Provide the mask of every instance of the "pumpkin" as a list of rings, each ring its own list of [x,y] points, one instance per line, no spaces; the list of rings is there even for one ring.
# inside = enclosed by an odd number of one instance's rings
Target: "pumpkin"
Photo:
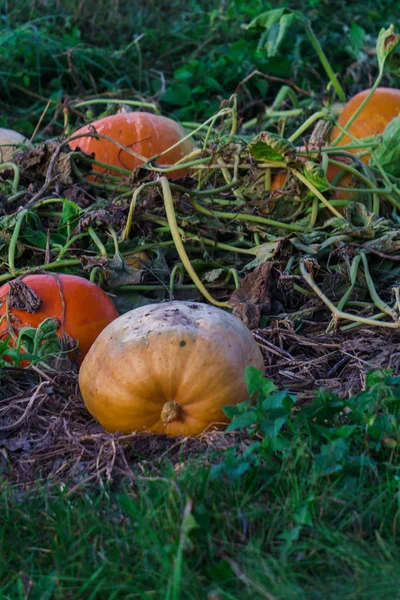
[[[228,421],[222,409],[225,405],[236,404],[249,399],[244,379],[245,368],[248,364],[263,370],[263,357],[249,330],[240,320],[221,309],[200,303],[174,301],[166,303],[143,306],[126,313],[105,328],[91,348],[81,366],[79,377],[80,389],[87,409],[107,431],[116,432],[148,431],[170,435],[197,435],[209,428],[220,427]]]
[[[351,187],[355,187],[356,183],[355,178],[349,173],[345,172],[341,178],[336,184],[337,187],[349,187],[349,192],[332,191],[330,198],[335,200],[339,199],[344,200],[354,200],[357,198],[357,194],[351,191]],[[288,175],[288,171],[285,169],[280,169],[273,177],[271,183],[271,192],[278,190],[282,190],[286,182]],[[326,175],[328,182],[332,182],[342,169],[330,163],[329,162]],[[334,160],[345,163],[350,164],[352,163],[351,159],[340,156],[331,156]],[[307,160],[305,156],[297,156],[299,161],[304,162]],[[297,150],[304,151],[306,147],[299,147]]]
[[[16,151],[18,151],[18,146],[23,145],[29,145],[29,140],[24,136],[16,131],[4,128],[0,128],[0,163],[5,162],[11,161]]]
[[[359,139],[383,133],[389,122],[399,115],[400,111],[400,90],[388,88],[377,88],[369,100],[365,107],[356,118],[349,128],[349,132],[355,137]],[[364,90],[351,98],[345,106],[338,119],[338,124],[343,128],[368,94],[370,90]],[[338,144],[339,147],[353,142],[348,136],[344,135]],[[331,143],[335,140],[341,132],[336,126],[331,133]],[[361,158],[366,163],[368,163],[370,155],[366,155]],[[348,151],[355,153],[360,151],[360,149],[353,149]]]
[[[103,118],[81,128],[73,135],[77,136],[88,133],[93,126],[99,134],[108,136],[147,159],[160,154],[178,142],[185,136],[185,132],[179,124],[168,118],[150,113],[136,112],[120,113]],[[132,171],[144,162],[108,139],[96,138],[88,136],[75,139],[68,144],[74,150],[78,148],[88,154],[94,153],[96,160]],[[187,139],[161,156],[156,162],[157,166],[172,165],[189,153],[195,148],[191,139]],[[186,169],[185,170],[172,171],[167,175],[172,179],[177,179],[187,174]],[[93,170],[101,173],[107,170],[102,167],[93,164]],[[113,175],[117,174],[113,171]]]
[[[144,268],[151,260],[151,258],[147,252],[141,250],[130,254],[124,255],[124,260],[127,265],[132,268],[139,269]]]
[[[13,282],[4,284],[0,289],[0,339],[4,339],[9,333],[6,311],[7,307],[7,298],[9,298],[9,318],[14,334],[18,337],[19,330],[24,327],[32,327],[36,328],[48,317],[57,318],[61,322],[56,334],[61,338],[64,332],[79,343],[77,354],[77,360],[81,362],[98,335],[108,324],[119,316],[114,304],[104,291],[96,285],[81,277],[65,274],[48,274],[27,275],[16,281],[22,282],[17,299],[11,300],[10,291],[13,287]]]

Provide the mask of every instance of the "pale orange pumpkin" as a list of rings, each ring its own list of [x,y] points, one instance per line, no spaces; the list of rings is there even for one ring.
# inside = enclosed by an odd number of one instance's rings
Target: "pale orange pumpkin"
[[[121,316],[104,329],[93,345],[82,364],[79,376],[79,384],[86,407],[105,429],[111,432],[151,431],[171,435],[197,435],[209,428],[220,427],[227,422],[222,406],[237,404],[250,398],[244,380],[245,366],[250,365],[263,370],[263,357],[249,330],[240,320],[219,308],[200,303],[176,301],[139,307]]]
[[[73,135],[87,134],[94,128],[97,133],[104,135],[129,148],[137,154],[147,159],[160,154],[166,150],[169,150],[156,161],[157,166],[171,166],[188,154],[195,148],[191,138],[183,141],[170,151],[169,148],[180,141],[186,134],[182,127],[176,122],[166,117],[144,112],[136,112],[120,113],[103,118],[81,128]],[[72,150],[79,148],[87,154],[95,153],[95,160],[132,171],[145,162],[144,161],[125,150],[112,141],[102,138],[89,137],[78,137],[69,143]],[[187,170],[176,170],[167,174],[170,179],[176,179],[186,174]],[[97,165],[93,165],[93,170],[101,173],[107,170]],[[117,173],[112,171],[113,176]]]
[[[20,133],[13,130],[8,129],[4,128],[0,128],[0,163],[5,162],[12,161],[15,154],[19,152],[23,151],[24,147],[29,147],[30,143],[28,139]]]

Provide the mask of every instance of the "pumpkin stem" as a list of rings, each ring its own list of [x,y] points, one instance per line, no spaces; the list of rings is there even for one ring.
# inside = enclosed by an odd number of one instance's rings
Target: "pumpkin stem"
[[[181,406],[175,401],[170,402],[166,402],[163,407],[161,413],[161,420],[165,425],[179,419],[181,412]]]

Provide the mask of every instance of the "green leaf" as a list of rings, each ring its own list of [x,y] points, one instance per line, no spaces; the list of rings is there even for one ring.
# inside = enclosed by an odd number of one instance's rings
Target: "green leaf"
[[[320,474],[328,475],[342,470],[342,463],[348,452],[348,447],[344,439],[337,439],[321,447],[321,453],[315,456],[315,465]]]
[[[255,18],[247,27],[248,30],[264,31],[260,39],[258,46],[258,51],[262,48],[266,49],[268,57],[274,57],[278,52],[287,34],[289,29],[298,19],[297,13],[285,8],[281,8],[268,11]]]
[[[267,242],[253,248],[253,251],[256,256],[256,258],[249,263],[245,265],[244,270],[251,270],[269,260],[273,259],[280,248],[281,244],[281,240],[271,242]]]
[[[190,86],[184,83],[176,83],[161,96],[160,100],[164,102],[178,106],[186,106],[190,102],[192,94],[192,90]]]
[[[253,139],[248,146],[248,150],[255,159],[260,161],[287,162],[296,158],[296,147],[289,141],[275,134],[268,132],[262,132]]]
[[[376,48],[379,67],[380,72],[383,72],[384,66],[387,59],[393,52],[396,48],[400,41],[400,36],[394,32],[394,26],[390,24],[390,27],[386,30],[382,29],[379,34]]]
[[[366,387],[369,388],[378,384],[381,384],[386,382],[389,372],[386,370],[375,370],[375,371],[368,373],[366,379]]]
[[[67,224],[74,220],[80,215],[82,211],[76,203],[66,199],[64,199],[63,203],[62,214],[59,227],[62,228]]]
[[[263,434],[265,439],[269,441],[273,450],[275,450],[276,443],[280,432],[282,428],[286,423],[287,420],[286,417],[280,417],[271,422],[264,420],[260,425],[260,429]]]
[[[311,182],[319,191],[323,191],[329,189],[330,185],[327,180],[324,170],[322,166],[311,161],[306,161],[301,167],[300,169],[307,180]]]
[[[289,412],[294,405],[296,401],[295,397],[288,394],[286,390],[282,390],[272,394],[268,391],[269,395],[262,402],[262,407],[264,411],[270,411],[278,409],[283,409]],[[274,385],[270,380],[265,380],[266,383]],[[273,389],[269,386],[268,386],[271,390]],[[265,393],[264,389],[261,390]]]
[[[396,177],[400,177],[400,114],[390,122],[385,129],[381,137],[381,141],[373,153],[377,163],[379,163],[389,175]]]
[[[350,33],[349,35],[352,48],[354,51],[354,55],[357,56],[360,51],[361,51],[365,44],[366,33],[364,29],[357,24],[353,22],[351,24]]]
[[[235,416],[243,413],[247,411],[251,404],[249,400],[248,400],[235,405],[227,405],[223,407],[223,410],[226,415],[229,419],[233,419],[234,417]]]
[[[245,372],[245,382],[247,386],[248,391],[251,397],[257,392],[262,392],[265,397],[269,395],[272,392],[278,389],[272,380],[265,378],[262,372],[256,368],[251,366],[247,366]]]
[[[253,425],[257,422],[257,414],[253,411],[248,411],[239,415],[235,415],[232,420],[232,421],[227,428],[226,431],[231,431],[245,429]]]

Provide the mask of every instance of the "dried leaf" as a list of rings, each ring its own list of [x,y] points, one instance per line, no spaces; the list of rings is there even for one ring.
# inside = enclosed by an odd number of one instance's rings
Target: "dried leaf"
[[[42,300],[37,293],[22,280],[18,279],[10,282],[9,287],[8,300],[10,308],[25,311],[29,313],[36,313],[39,309],[42,303]]]
[[[233,310],[233,314],[242,320],[250,329],[254,329],[258,327],[262,312],[270,312],[271,306],[270,285],[273,262],[264,262],[242,280],[238,288],[231,296],[229,303]]]
[[[49,166],[54,153],[59,146],[58,142],[48,141],[19,155],[16,160],[22,171],[24,172],[24,176],[28,176],[35,181],[39,181],[45,178],[48,172]],[[52,167],[52,177],[56,179],[59,184],[66,185],[71,185],[73,182],[71,164],[71,154],[67,148],[60,152]]]

